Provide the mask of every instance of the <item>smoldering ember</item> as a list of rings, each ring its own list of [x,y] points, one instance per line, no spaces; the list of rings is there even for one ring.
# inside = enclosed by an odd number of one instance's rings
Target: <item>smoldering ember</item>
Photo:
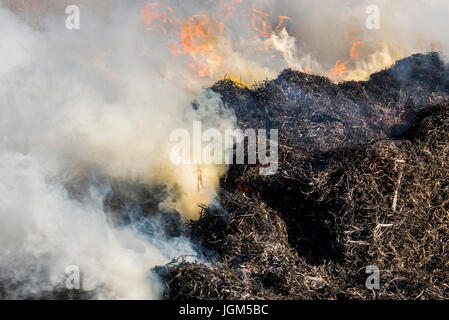
[[[152,2],[137,0],[79,1],[59,0],[4,0],[0,2],[0,176],[0,299],[159,299],[188,301],[175,311],[180,316],[255,313],[272,309],[250,304],[218,309],[189,302],[201,300],[444,300],[449,299],[449,75],[448,8],[445,0],[419,1],[411,7],[408,0],[360,2],[324,0],[317,4],[304,0],[193,1],[167,0]],[[248,137],[241,144],[225,139],[230,133]],[[213,142],[207,150],[201,143]],[[174,152],[172,142],[180,143]]]

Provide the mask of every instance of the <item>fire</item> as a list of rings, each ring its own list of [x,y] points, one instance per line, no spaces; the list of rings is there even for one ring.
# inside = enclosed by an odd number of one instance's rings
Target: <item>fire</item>
[[[351,64],[355,69],[359,68],[357,64],[359,59],[359,54],[358,49],[362,44],[362,42],[356,40],[356,37],[352,36],[352,44],[349,53],[350,59],[340,63],[340,60],[337,60],[333,68],[329,72],[328,77],[335,81],[339,81],[343,79],[345,75],[349,72],[348,65]]]
[[[284,15],[278,16],[279,22],[274,28],[267,20],[270,16],[270,14],[264,11],[259,9],[253,8],[253,11],[251,15],[252,19],[252,28],[255,32],[254,38],[260,37],[269,38],[274,34],[279,32],[284,27],[287,22],[292,20],[291,18]]]
[[[274,15],[265,9],[249,6],[240,0],[218,0],[218,10],[199,12],[190,16],[184,16],[169,6],[158,2],[150,2],[145,4],[142,9],[142,22],[145,30],[162,35],[165,42],[164,48],[169,50],[176,63],[184,64],[189,71],[203,84],[207,81],[221,79],[225,76],[242,84],[249,86],[263,79],[274,77],[275,73],[270,68],[271,64],[276,65],[276,58],[283,58],[289,67],[308,73],[313,72],[327,76],[336,82],[344,80],[366,80],[370,73],[378,71],[392,63],[381,46],[379,50],[372,54],[361,55],[364,44],[354,32],[345,31],[345,38],[348,42],[348,54],[347,58],[337,60],[331,70],[326,69],[311,57],[295,57],[295,43],[290,41],[290,36],[285,30],[292,18],[285,15]],[[238,34],[234,31],[236,27],[242,31]],[[274,38],[279,43],[272,43]]]
[[[359,47],[363,44],[362,43],[361,41],[356,41],[353,39],[352,47],[351,48],[350,52],[350,56],[356,59],[356,61],[358,61],[359,55],[357,49]]]
[[[223,31],[224,27],[223,23],[212,20],[208,15],[194,15],[181,25],[181,31],[179,34],[180,39],[177,46],[173,47],[172,52],[178,55],[179,51],[179,47],[181,47],[182,53],[190,56],[194,62],[189,65],[200,77],[212,76],[215,72],[215,70],[220,69],[222,65],[222,60],[217,51],[217,47],[216,43],[218,38]]]
[[[276,25],[271,23],[272,18],[270,13],[257,8],[244,9],[241,0],[220,0],[220,13],[198,13],[184,19],[178,17],[177,13],[171,8],[156,2],[147,3],[142,10],[142,21],[146,31],[160,32],[164,35],[168,35],[170,40],[166,47],[170,49],[174,57],[182,56],[188,58],[187,67],[199,77],[215,80],[227,74],[232,79],[240,79],[239,83],[252,83],[272,75],[264,68],[256,66],[254,62],[244,57],[244,53],[249,52],[264,54],[271,59],[275,57],[274,49],[263,45],[263,41],[281,30],[292,19],[284,15],[278,16]],[[245,31],[252,31],[254,41],[249,44],[246,38],[233,36],[230,30],[236,20],[249,24]]]
[[[253,36],[256,38],[260,36],[268,38],[270,34],[269,26],[264,18],[269,17],[269,14],[261,10],[257,9],[253,9],[253,13],[251,14],[252,18],[252,26],[253,30],[257,33]]]
[[[163,12],[159,12],[156,8],[160,5],[157,3],[149,3],[144,6],[142,13],[142,20],[145,26],[146,26],[146,30],[150,31],[158,28],[159,29],[166,33],[166,29],[165,26],[167,23],[167,18],[165,13]]]
[[[337,60],[334,67],[329,73],[329,77],[336,81],[341,78],[343,74],[347,71],[346,66],[346,62],[340,63],[340,60]]]

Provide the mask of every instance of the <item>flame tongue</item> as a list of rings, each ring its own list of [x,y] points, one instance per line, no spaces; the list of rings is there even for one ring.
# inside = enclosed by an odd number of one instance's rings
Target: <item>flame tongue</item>
[[[346,66],[346,62],[340,63],[340,60],[337,60],[333,69],[332,68],[328,75],[328,76],[335,81],[339,80],[347,70]]]
[[[182,47],[182,53],[187,54],[191,57],[193,62],[190,65],[191,69],[195,71],[200,77],[213,76],[216,70],[222,66],[222,59],[218,53],[217,46],[218,38],[223,31],[224,27],[223,23],[218,22],[210,19],[208,15],[194,15],[182,24],[181,28],[179,45]],[[175,46],[172,51],[176,54],[179,52]]]

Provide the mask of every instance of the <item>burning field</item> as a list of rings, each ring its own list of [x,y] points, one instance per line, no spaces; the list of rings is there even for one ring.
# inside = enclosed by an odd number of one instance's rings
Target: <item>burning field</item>
[[[235,0],[203,1],[166,0],[160,3],[136,0],[98,2],[84,1],[0,0],[0,231],[0,299],[243,299],[449,299],[449,49],[448,34],[449,8],[445,1],[336,1],[326,0],[318,5],[308,1]],[[275,170],[265,175],[259,134],[256,153],[249,136],[240,143],[224,144],[220,135],[227,130],[262,133],[270,143],[270,160],[276,159]],[[194,136],[177,164],[173,159],[173,132]],[[220,136],[220,154],[213,148],[214,162],[202,158],[211,136]],[[197,143],[195,125],[200,123],[210,137]],[[239,150],[244,152],[244,163],[237,162]],[[232,162],[223,161],[230,151]],[[194,160],[200,145],[200,161]]]

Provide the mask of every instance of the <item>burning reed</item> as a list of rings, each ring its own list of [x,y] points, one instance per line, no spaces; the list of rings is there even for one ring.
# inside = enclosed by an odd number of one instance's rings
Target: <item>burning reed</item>
[[[449,108],[446,70],[436,54],[413,56],[399,62],[392,68],[373,75],[368,82],[334,84],[323,78],[285,70],[279,78],[262,84],[252,90],[224,80],[213,87],[236,112],[240,127],[262,125],[266,122],[266,107],[271,107],[270,124],[280,129],[279,172],[272,176],[257,175],[257,166],[233,165],[222,180],[218,205],[203,208],[201,220],[190,223],[191,238],[196,242],[220,255],[210,266],[185,262],[156,269],[166,283],[165,297],[171,299],[330,299],[344,298],[367,299],[444,299],[449,297],[448,245],[449,233]],[[365,288],[365,268],[372,265],[380,269],[380,287],[377,291]]]

